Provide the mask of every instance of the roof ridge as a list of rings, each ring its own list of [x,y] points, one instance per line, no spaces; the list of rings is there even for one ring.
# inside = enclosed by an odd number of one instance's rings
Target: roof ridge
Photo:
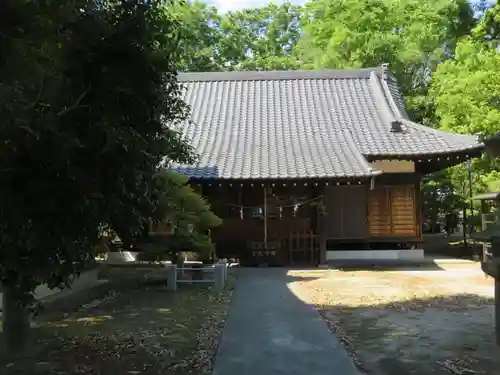
[[[399,116],[396,116],[393,110],[388,102],[387,96],[381,83],[379,77],[375,74],[370,74],[370,86],[372,94],[375,100],[377,109],[378,109],[377,113],[384,124],[388,125],[395,121],[399,120]]]
[[[383,172],[378,170],[373,168],[373,167],[362,152],[360,148],[356,143],[354,139],[353,135],[349,127],[345,127],[340,132],[342,136],[348,145],[349,149],[353,151],[352,154],[356,159],[360,166],[364,167],[369,173],[367,174],[370,176],[375,176],[380,174]]]
[[[374,67],[370,68],[350,69],[303,70],[284,70],[262,71],[239,71],[217,72],[184,72],[178,73],[178,82],[187,82],[200,81],[204,82],[211,81],[251,81],[272,80],[325,79],[369,79],[372,73],[382,77],[385,73],[383,67]]]
[[[390,109],[394,114],[396,118],[396,120],[404,119],[405,117],[401,112],[388,86],[387,80],[388,76],[387,78],[381,80],[380,84],[382,88],[384,95],[388,103]]]
[[[358,147],[354,141],[353,137],[350,130],[346,131],[349,133],[346,137],[346,141],[348,142],[350,147],[354,152],[352,153],[353,155],[357,160],[360,166],[364,167],[367,171],[369,171],[368,175],[370,176],[374,176],[378,175],[382,173],[382,171],[373,168],[373,167],[366,158],[363,154],[359,147]]]

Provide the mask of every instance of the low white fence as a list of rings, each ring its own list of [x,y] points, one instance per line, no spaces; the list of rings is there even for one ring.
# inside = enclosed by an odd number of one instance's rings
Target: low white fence
[[[167,290],[172,291],[176,291],[179,283],[184,283],[192,284],[195,283],[213,283],[215,291],[223,291],[227,280],[228,270],[228,264],[224,260],[212,266],[206,267],[177,267],[177,265],[167,264],[165,266],[167,270]],[[178,276],[185,274],[185,271],[195,272],[202,277],[199,279],[185,279]],[[210,278],[204,280],[203,275],[210,274]]]

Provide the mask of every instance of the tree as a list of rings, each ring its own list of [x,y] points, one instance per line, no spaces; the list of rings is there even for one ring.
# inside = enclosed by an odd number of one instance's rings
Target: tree
[[[164,172],[157,175],[154,197],[157,202],[151,214],[152,223],[163,223],[167,221],[171,222],[174,228],[174,233],[158,233],[147,231],[146,236],[142,236],[137,239],[137,250],[144,251],[139,259],[156,261],[168,259],[176,261],[180,252],[186,251],[198,253],[200,259],[208,259],[214,249],[208,231],[220,225],[223,221],[211,211],[210,206],[205,199],[188,184],[188,178],[181,174],[173,172]]]
[[[278,5],[273,3],[263,7],[246,9],[219,14],[216,8],[199,1],[178,3],[170,6],[171,11],[182,24],[181,34],[182,38],[181,44],[182,54],[180,69],[184,71],[209,71],[292,69],[300,67],[292,54],[295,46],[300,37],[299,21],[302,13],[302,8],[288,3]]]
[[[184,142],[176,128],[168,126],[185,119],[189,109],[181,99],[181,90],[176,80],[177,41],[178,25],[160,3],[136,0],[10,1],[2,2],[0,29],[0,119],[0,250],[0,278],[3,289],[3,329],[6,348],[15,353],[25,349],[29,324],[28,308],[33,300],[33,291],[38,284],[46,283],[51,287],[62,286],[74,275],[79,273],[93,256],[92,249],[99,239],[99,227],[107,223],[120,234],[131,235],[140,230],[153,203],[152,196],[154,179],[163,160],[191,162],[193,158],[191,147]]]
[[[485,135],[493,135],[500,131],[500,78],[498,74],[500,67],[500,55],[496,49],[468,37],[460,41],[456,49],[455,58],[447,61],[440,65],[434,74],[431,91],[436,103],[436,112],[441,120],[440,127],[447,130],[463,134],[481,133]]]
[[[444,129],[464,134],[480,133],[486,136],[495,135],[500,129],[500,79],[496,73],[500,66],[500,56],[497,49],[498,30],[500,30],[500,4],[486,10],[475,28],[471,31],[471,35],[463,37],[457,44],[453,59],[449,59],[438,66],[432,80],[430,92],[436,103],[436,113],[441,120],[440,127]]]
[[[483,17],[472,31],[470,36],[463,37],[457,44],[453,59],[449,59],[438,66],[433,76],[430,92],[430,96],[434,99],[436,116],[440,120],[438,124],[441,129],[463,134],[481,134],[484,138],[500,133],[500,78],[497,73],[500,68],[500,55],[497,48],[497,35],[499,15],[500,7],[497,5],[484,11]],[[477,192],[498,189],[498,172],[496,172],[496,158],[486,154],[481,160],[473,163],[472,168],[472,174],[476,181],[474,185]],[[452,171],[454,184],[459,191],[467,174],[464,167],[455,167]]]
[[[221,24],[220,56],[224,66],[232,70],[282,70],[295,69],[299,67],[298,62],[293,57],[294,48],[301,36],[299,23],[302,13],[302,7],[286,3],[279,5],[273,3],[260,8],[246,9],[227,13],[223,16]]]
[[[453,51],[457,38],[468,33],[473,22],[472,11],[466,0],[443,0],[432,2],[424,2],[417,0],[389,1],[385,0],[312,0],[306,4],[306,10],[301,25],[305,35],[299,43],[297,52],[302,63],[311,68],[357,68],[379,66],[384,63],[389,63],[391,71],[405,95],[412,96],[425,93],[431,74],[435,67]]]
[[[488,275],[495,278],[495,330],[496,342],[500,347],[500,209],[497,208],[496,212],[494,212],[495,218],[485,229],[480,232],[473,235],[474,238],[480,241],[490,243],[490,255],[483,258],[481,265],[482,270]],[[495,137],[489,139],[490,147],[486,147],[486,152],[490,154],[493,157],[500,157],[499,138]],[[498,172],[496,171],[496,177],[498,177]]]
[[[218,46],[222,37],[220,27],[221,17],[218,13],[216,8],[199,1],[191,2],[176,2],[169,5],[168,11],[172,13],[178,21],[180,25],[179,32],[181,36],[179,47],[181,51],[178,67],[180,71],[189,71],[193,72],[206,71],[220,71],[224,69],[217,46]]]
[[[458,195],[454,187],[450,170],[443,170],[427,176],[424,176],[423,181],[422,193],[423,201],[423,215],[428,225],[430,232],[434,232],[437,225],[442,218],[444,218],[447,213],[457,213],[467,207],[466,202],[461,194]]]
[[[476,39],[487,43],[491,47],[495,47],[499,45],[500,39],[500,2],[496,1],[498,2],[490,8],[485,0],[478,4],[478,10],[482,16],[480,21],[473,31],[472,35]]]

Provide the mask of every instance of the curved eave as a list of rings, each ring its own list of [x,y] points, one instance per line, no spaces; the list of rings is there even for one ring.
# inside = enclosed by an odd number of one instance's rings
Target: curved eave
[[[484,140],[485,147],[485,151],[491,155],[495,157],[496,157],[500,156],[500,134],[498,134],[488,139]]]
[[[475,147],[453,151],[442,152],[438,151],[432,153],[428,152],[416,153],[411,153],[403,154],[405,153],[383,154],[370,154],[365,156],[369,161],[382,160],[404,160],[420,162],[431,160],[444,159],[452,160],[453,159],[464,159],[466,160],[470,158],[480,157],[484,153],[485,146],[481,144]]]

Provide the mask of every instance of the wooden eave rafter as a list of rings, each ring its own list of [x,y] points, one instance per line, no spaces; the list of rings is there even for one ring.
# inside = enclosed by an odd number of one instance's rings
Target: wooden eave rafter
[[[333,178],[289,179],[190,179],[190,185],[201,185],[211,187],[220,187],[224,186],[235,187],[276,187],[280,186],[285,187],[299,187],[308,186],[312,187],[329,186],[339,186],[343,185],[350,186],[358,186],[370,184],[371,176],[364,177],[353,177]]]
[[[438,152],[434,154],[417,155],[411,154],[372,155],[367,155],[366,157],[369,162],[380,160],[402,160],[413,161],[418,163],[440,161],[446,160],[449,161],[454,161],[467,160],[471,158],[479,157],[482,155],[484,148],[479,146],[477,149],[471,149],[449,153],[442,153]]]
[[[426,174],[434,172],[465,162],[470,159],[480,157],[483,152],[483,147],[479,147],[476,149],[472,149],[450,153],[440,153],[421,155],[371,155],[366,158],[371,162],[382,160],[403,160],[416,162],[416,171],[420,173]]]

